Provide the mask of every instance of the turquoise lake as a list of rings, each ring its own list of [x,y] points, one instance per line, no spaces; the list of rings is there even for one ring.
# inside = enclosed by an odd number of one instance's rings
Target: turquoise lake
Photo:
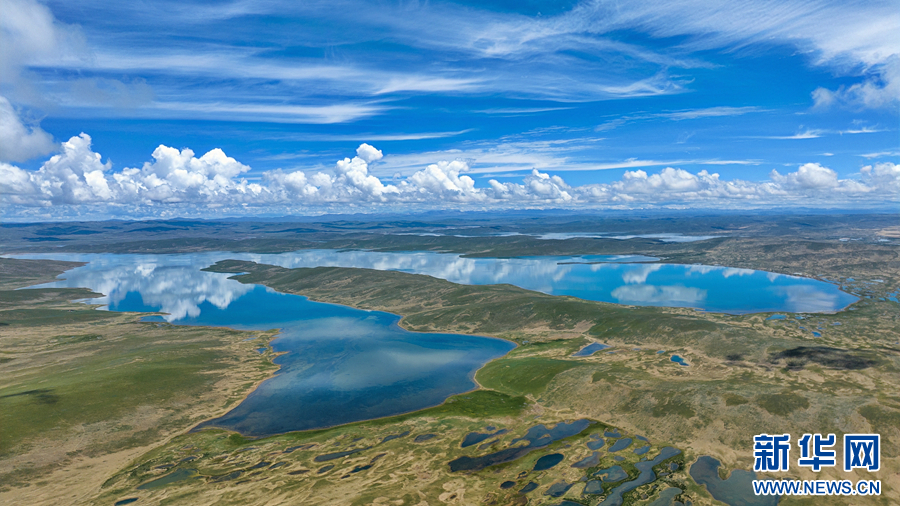
[[[281,367],[276,375],[263,383],[230,413],[202,425],[229,428],[247,435],[257,436],[324,427],[407,412],[439,404],[448,396],[474,389],[473,372],[489,361],[505,354],[515,346],[504,340],[473,336],[408,332],[397,326],[399,316],[309,301],[305,297],[280,293],[259,285],[246,285],[227,278],[228,274],[205,272],[200,270],[222,259],[239,259],[290,267],[341,266],[420,273],[464,284],[511,284],[546,293],[570,295],[590,300],[639,305],[695,307],[702,310],[732,313],[773,312],[833,312],[857,300],[827,282],[750,270],[706,266],[645,263],[647,257],[543,257],[504,259],[483,258],[475,259],[431,252],[383,253],[356,251],[309,250],[271,255],[223,252],[167,255],[45,254],[14,255],[19,258],[43,258],[89,262],[62,275],[60,280],[40,286],[85,287],[104,296],[86,301],[113,311],[158,312],[166,314],[147,318],[179,325],[207,325],[249,330],[282,329],[272,344],[273,351],[285,353],[274,360]]]

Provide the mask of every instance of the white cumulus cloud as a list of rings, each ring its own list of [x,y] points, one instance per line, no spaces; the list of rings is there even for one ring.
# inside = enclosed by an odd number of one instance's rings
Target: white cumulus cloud
[[[153,151],[151,160],[140,167],[115,169],[91,148],[91,138],[84,133],[61,144],[61,153],[50,158],[38,170],[25,170],[7,163],[0,163],[0,192],[3,196],[4,215],[23,218],[28,208],[47,208],[57,215],[99,213],[109,215],[115,207],[132,216],[205,215],[217,209],[224,213],[285,212],[345,211],[349,205],[356,209],[425,208],[507,208],[544,206],[577,208],[688,205],[699,207],[742,207],[821,202],[824,195],[828,204],[864,203],[875,205],[900,201],[900,165],[884,162],[861,167],[858,178],[840,178],[836,170],[810,162],[784,174],[773,170],[768,181],[723,180],[720,175],[703,170],[696,173],[669,166],[654,174],[639,170],[626,171],[620,179],[609,183],[572,186],[561,177],[534,169],[520,182],[500,182],[491,178],[485,187],[477,187],[465,160],[441,161],[427,165],[406,177],[398,175],[386,182],[372,174],[369,166],[383,157],[382,151],[363,143],[354,157],[338,160],[331,170],[287,172],[279,169],[262,173],[262,183],[249,182],[245,176],[252,168],[226,155],[221,149],[214,149],[198,157],[192,150],[160,146]]]
[[[358,157],[367,163],[371,163],[375,161],[380,160],[383,156],[382,151],[378,150],[372,146],[366,143],[362,143],[356,150]]]
[[[61,153],[50,158],[36,171],[31,172],[3,163],[4,182],[0,190],[13,199],[14,203],[36,205],[73,205],[103,203],[128,205],[174,202],[203,202],[211,204],[224,204],[230,197],[260,194],[263,188],[236,177],[251,168],[225,155],[221,149],[214,149],[197,159],[190,149],[180,150],[160,145],[153,153],[154,162],[146,162],[142,168],[126,168],[114,173],[110,162],[103,163],[100,154],[92,151],[90,136],[83,133],[62,143]]]
[[[874,166],[870,165],[862,167],[860,170],[863,179],[868,185],[896,195],[900,195],[900,165],[888,162],[874,164]]]
[[[816,163],[808,163],[803,165],[795,172],[782,176],[777,170],[773,170],[770,175],[773,180],[789,188],[810,189],[819,189],[832,188],[838,185],[838,174],[833,170]]]
[[[489,181],[493,199],[508,201],[534,201],[569,202],[573,200],[573,196],[568,191],[572,189],[561,177],[540,172],[536,169],[532,169],[531,175],[527,176],[522,184],[512,183],[501,183],[493,179]]]
[[[475,182],[471,177],[460,174],[468,170],[468,164],[461,161],[454,161],[450,162],[442,161],[435,164],[428,165],[425,169],[415,172],[405,183],[404,187],[412,187],[418,195],[427,198],[432,196],[451,201],[476,201],[483,198],[480,191],[475,188]]]

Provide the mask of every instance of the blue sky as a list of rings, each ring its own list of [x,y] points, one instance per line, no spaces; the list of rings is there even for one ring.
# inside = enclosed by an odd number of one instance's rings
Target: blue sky
[[[6,219],[77,218],[349,212],[443,208],[760,207],[827,204],[847,207],[896,206],[900,189],[900,14],[895,2],[748,1],[725,7],[714,1],[598,2],[127,2],[0,0],[4,18],[0,23],[0,189]]]

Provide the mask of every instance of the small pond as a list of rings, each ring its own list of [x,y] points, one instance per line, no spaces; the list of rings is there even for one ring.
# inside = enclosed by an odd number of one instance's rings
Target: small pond
[[[678,355],[672,355],[670,359],[671,361],[683,366],[689,366],[689,365],[683,358]]]
[[[612,444],[608,451],[611,453],[623,450],[631,445],[633,440],[630,438],[624,438],[619,440]]]
[[[600,343],[592,343],[585,346],[578,351],[571,355],[574,357],[583,357],[590,356],[597,352],[610,347],[611,346]]]
[[[556,466],[558,464],[564,459],[563,455],[559,453],[553,453],[541,457],[537,460],[533,469],[535,471],[541,471],[549,469]]]

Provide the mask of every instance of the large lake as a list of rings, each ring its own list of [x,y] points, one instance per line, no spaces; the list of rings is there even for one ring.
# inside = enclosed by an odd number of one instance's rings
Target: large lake
[[[692,307],[709,311],[736,313],[763,312],[834,312],[857,300],[833,285],[810,279],[734,268],[637,262],[652,260],[645,257],[544,257],[505,259],[473,259],[431,252],[381,253],[358,251],[311,250],[280,254],[255,254],[223,252],[167,255],[45,254],[14,255],[20,258],[43,258],[89,262],[62,275],[60,280],[40,286],[84,287],[105,295],[87,302],[105,305],[107,310],[167,313],[157,319],[180,325],[210,325],[252,330],[282,329],[272,348],[285,354],[275,360],[282,368],[226,416],[206,423],[258,436],[323,427],[407,412],[439,404],[450,395],[474,389],[473,373],[485,363],[510,351],[513,343],[485,337],[407,332],[397,326],[398,316],[309,301],[305,297],[279,293],[262,286],[241,284],[224,274],[200,271],[221,259],[239,259],[289,267],[342,266],[421,273],[463,284],[507,283],[542,292],[624,304]]]
[[[841,291],[833,284],[807,278],[736,268],[699,265],[682,265],[648,262],[656,259],[636,256],[533,257],[501,259],[495,258],[464,258],[458,255],[429,252],[390,253],[361,251],[304,250],[279,254],[255,254],[222,252],[168,255],[56,254],[15,255],[22,258],[46,258],[91,262],[91,266],[65,275],[70,278],[90,271],[93,285],[77,284],[70,286],[88,286],[117,300],[115,293],[124,293],[115,285],[130,270],[150,273],[158,267],[181,266],[192,272],[224,259],[239,259],[291,268],[324,266],[357,267],[424,274],[462,284],[480,285],[505,283],[554,295],[569,295],[590,300],[632,305],[689,307],[707,311],[737,314],[760,312],[835,312],[856,301],[856,297]],[[197,273],[196,277],[219,286],[235,286],[223,277]],[[232,289],[218,292],[210,286],[210,301],[232,296]],[[184,310],[171,302],[162,306],[162,311],[183,315]],[[189,302],[177,298],[178,304],[191,306]]]

